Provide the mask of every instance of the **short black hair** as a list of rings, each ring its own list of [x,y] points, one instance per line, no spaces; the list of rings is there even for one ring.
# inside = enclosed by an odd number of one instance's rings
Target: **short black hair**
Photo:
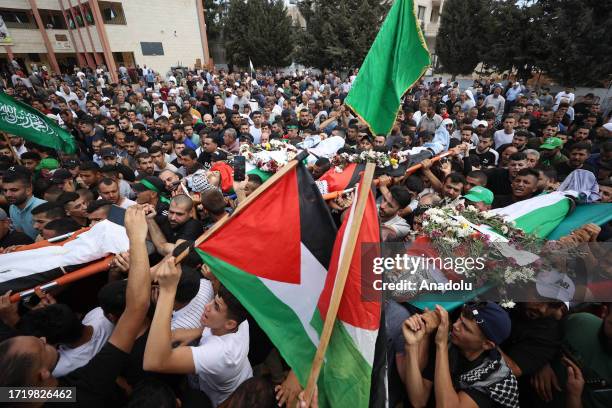
[[[512,154],[509,159],[509,160],[514,161],[518,161],[527,160],[527,155],[523,152],[518,152],[513,154]]]
[[[467,175],[467,177],[475,178],[479,180],[483,186],[487,184],[488,178],[487,174],[484,171],[480,170],[472,170],[474,171],[470,171]]]
[[[411,194],[407,187],[397,185],[393,186],[389,189],[391,195],[395,201],[397,201],[401,208],[405,207],[409,204],[412,199]]]
[[[463,185],[467,184],[467,181],[463,175],[459,173],[455,172],[449,174],[444,178],[444,182],[446,182],[446,180],[450,180],[453,183],[462,183]]]
[[[21,156],[21,160],[33,160],[40,161],[42,160],[41,156],[37,153],[32,151],[25,151]]]
[[[78,193],[74,192],[64,192],[58,197],[57,202],[59,204],[63,206],[64,206],[69,202],[71,202],[79,199],[80,197]]]
[[[532,168],[523,168],[517,173],[517,177],[520,176],[532,176],[536,178],[537,181],[539,178],[539,171]]]
[[[570,152],[574,150],[586,150],[590,153],[592,151],[592,147],[590,143],[586,142],[580,142],[573,144],[570,148]]]
[[[26,186],[32,185],[32,179],[29,173],[24,172],[20,171],[13,171],[9,170],[4,173],[3,179],[3,183],[11,183],[20,182]]]
[[[31,212],[32,215],[36,215],[46,213],[49,218],[60,218],[66,216],[63,206],[57,203],[53,202],[47,202],[42,204],[41,204],[34,208]]]
[[[185,148],[180,154],[181,158],[183,156],[188,156],[192,159],[197,159],[197,154],[194,149],[189,148]]]
[[[175,298],[176,301],[182,303],[187,303],[191,301],[197,294],[199,290],[200,286],[200,273],[193,268],[186,265],[181,265],[181,269],[182,271],[177,287]]]
[[[114,203],[108,200],[100,199],[97,200],[94,200],[89,203],[87,208],[86,211],[89,215],[90,214],[99,209],[103,207],[108,206],[109,208],[106,210],[110,210],[111,205],[115,204]]]
[[[255,174],[248,174],[247,177],[249,182],[254,183],[259,185],[263,184],[263,180],[262,179],[259,175]]]
[[[116,317],[120,317],[124,310],[126,305],[126,298],[127,280],[116,280],[118,281],[109,282],[100,289],[97,296],[99,304],[105,314],[110,314]]]
[[[75,221],[71,218],[65,217],[51,221],[45,225],[44,229],[55,232],[57,237],[69,233],[77,231],[82,227]]]
[[[31,310],[23,316],[19,322],[18,327],[22,334],[39,337],[45,337],[48,343],[54,345],[71,343],[76,341],[81,337],[84,327],[75,312],[66,305],[57,303],[59,304],[52,304],[40,309]]]
[[[5,387],[10,387],[27,386],[33,384],[32,370],[36,363],[33,353],[24,353],[10,352],[17,339],[13,337],[0,342],[0,367],[3,367],[0,371],[0,386]]]
[[[219,288],[217,295],[224,301],[227,306],[227,316],[228,318],[236,321],[238,326],[242,322],[247,319],[248,314],[245,308],[231,292],[222,285]]]
[[[224,199],[223,195],[219,190],[215,189],[210,189],[201,193],[201,202],[203,207],[209,212],[215,215],[222,215],[225,211],[226,203]]]
[[[418,194],[422,192],[424,188],[424,186],[423,182],[421,178],[417,176],[412,175],[410,176],[409,176],[404,180],[402,184],[409,190],[413,192]]]
[[[95,162],[91,161],[86,161],[82,163],[81,162],[80,170],[83,171],[91,171],[98,172],[100,171],[100,167]]]

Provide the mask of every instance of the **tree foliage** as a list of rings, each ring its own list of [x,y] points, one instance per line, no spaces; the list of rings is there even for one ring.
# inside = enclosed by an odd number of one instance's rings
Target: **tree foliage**
[[[436,51],[443,70],[455,76],[471,74],[479,62],[483,46],[482,36],[488,15],[484,0],[447,0],[444,5],[441,15],[440,27],[436,39]]]
[[[297,40],[296,60],[302,64],[319,68],[339,69],[349,67],[359,67],[367,54],[389,9],[389,2],[377,0],[348,0],[340,1],[318,0],[304,0],[297,4],[300,11],[306,22],[306,29],[299,32]]]
[[[209,39],[217,39],[221,35],[227,15],[227,6],[228,0],[203,0],[206,28]]]
[[[540,70],[560,84],[575,85],[596,85],[610,79],[612,68],[612,37],[609,32],[612,22],[612,0],[540,0],[536,1],[514,0],[448,0],[444,4],[436,45],[436,51],[445,71],[451,74],[470,74],[480,61],[487,70],[501,72],[513,70],[523,80],[529,79],[534,71]]]
[[[547,74],[561,84],[572,85],[601,86],[604,80],[611,80],[612,70],[612,0],[541,0],[540,5],[544,14],[544,22],[549,27],[546,41],[548,46],[547,51],[541,63]]]
[[[225,23],[224,32],[227,57],[230,64],[243,67],[248,67],[250,58],[255,66],[282,67],[289,65],[291,61],[291,55],[294,47],[293,34],[294,30],[292,21],[282,0],[231,0],[229,4],[228,15]]]

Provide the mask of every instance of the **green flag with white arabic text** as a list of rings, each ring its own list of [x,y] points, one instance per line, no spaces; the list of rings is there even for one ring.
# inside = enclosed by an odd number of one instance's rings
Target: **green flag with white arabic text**
[[[391,8],[380,30],[363,63],[345,102],[369,127],[375,135],[387,135],[391,130],[400,106],[400,100],[403,95],[423,74],[431,63],[429,52],[415,14],[413,0],[397,0]]]
[[[19,101],[0,91],[0,130],[23,138],[31,142],[65,152],[65,153],[72,154],[76,152],[76,144],[72,135],[60,127],[59,125],[39,111],[24,103]]]

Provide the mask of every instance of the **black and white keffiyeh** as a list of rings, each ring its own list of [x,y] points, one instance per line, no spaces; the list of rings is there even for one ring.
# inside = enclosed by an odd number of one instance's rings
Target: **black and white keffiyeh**
[[[518,383],[516,378],[501,357],[497,358],[486,357],[480,365],[460,375],[459,382],[460,389],[475,389],[490,397],[495,403],[502,407],[509,408],[519,408],[519,396]]]

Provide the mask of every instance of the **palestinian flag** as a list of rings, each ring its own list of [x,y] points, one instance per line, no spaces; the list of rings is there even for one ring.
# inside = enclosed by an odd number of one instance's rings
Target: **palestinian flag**
[[[197,251],[215,275],[242,303],[269,337],[296,374],[302,385],[306,384],[319,339],[318,333],[310,323],[317,309],[317,303],[324,287],[337,231],[328,209],[308,172],[302,164],[298,164],[271,186],[264,185],[265,190],[242,211],[230,217],[228,221],[197,247]]]
[[[364,213],[360,227],[334,328],[326,354],[326,361],[322,369],[319,385],[323,382],[326,393],[320,393],[320,399],[325,398],[325,404],[334,407],[344,406],[351,407],[367,407],[370,396],[370,381],[374,364],[375,351],[381,312],[380,292],[366,289],[372,287],[371,282],[373,275],[367,272],[367,265],[372,265],[371,259],[380,256],[380,230],[375,200],[373,194],[369,192]],[[348,232],[355,221],[355,199],[348,217],[346,217],[338,233],[334,247],[332,259],[324,288],[318,303],[318,308],[311,322],[320,334],[328,310],[340,262],[347,246]]]
[[[297,376],[302,386],[306,384],[318,344],[343,244],[342,238],[353,218],[349,216],[336,243],[336,230],[328,209],[308,171],[301,163],[267,188],[240,213],[230,217],[226,223],[197,246],[197,251],[222,283],[241,301],[275,345]],[[367,406],[374,347],[379,321],[380,303],[361,303],[360,292],[359,267],[352,267],[350,280],[347,284],[339,315],[326,356],[326,363],[319,378],[319,401],[322,406]],[[375,206],[371,198],[366,213],[370,221],[362,224],[360,239],[378,241],[378,228]],[[354,259],[359,259],[360,253],[358,247]]]
[[[530,199],[520,201],[509,206],[492,210],[492,213],[504,216],[506,220],[515,222],[517,227],[521,229],[526,233],[532,233],[542,238],[546,238],[565,218],[574,206],[573,194],[568,191],[563,192],[555,192],[539,195]]]
[[[592,203],[578,205],[575,210],[562,221],[555,230],[552,231],[546,238],[550,240],[556,240],[563,236],[568,234],[584,225],[591,223],[601,226],[612,220],[612,203]]]
[[[333,167],[325,173],[317,180],[317,184],[322,193],[325,194],[337,191],[342,191],[354,187],[356,183],[360,180],[361,175],[365,168],[365,164],[361,163],[360,164],[350,163],[340,172],[339,172]]]

